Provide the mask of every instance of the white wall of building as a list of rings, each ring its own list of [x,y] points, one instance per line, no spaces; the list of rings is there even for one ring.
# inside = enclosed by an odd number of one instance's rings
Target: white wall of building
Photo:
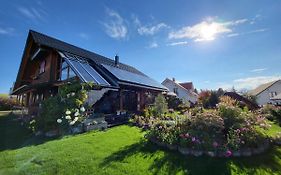
[[[176,93],[179,98],[185,102],[187,102],[191,101],[192,103],[196,103],[198,101],[198,97],[181,86],[171,80],[167,80],[169,81],[164,81],[162,84],[168,88],[170,92],[174,92],[174,89],[177,89],[177,93]]]
[[[275,91],[278,95],[279,94],[281,93],[281,81],[279,81],[275,83],[271,86],[259,94],[257,96],[257,101],[258,105],[264,105],[270,103],[274,102],[269,99],[272,98],[271,94],[275,94]]]

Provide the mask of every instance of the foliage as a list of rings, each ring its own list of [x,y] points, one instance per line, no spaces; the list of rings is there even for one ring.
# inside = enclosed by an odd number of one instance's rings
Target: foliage
[[[183,104],[183,101],[176,96],[167,96],[166,99],[168,106],[169,110],[170,109],[178,110],[178,107]]]
[[[281,108],[277,108],[279,109],[271,110],[271,114],[273,117],[274,121],[276,121],[281,127]]]
[[[202,90],[199,94],[199,103],[205,108],[215,108],[218,103],[219,103],[219,99],[224,93],[224,92],[220,87],[218,90],[210,91],[206,90]]]
[[[238,102],[227,96],[222,96],[218,104],[216,109],[212,109],[192,108],[186,115],[186,117],[180,116],[173,118],[161,118],[152,124],[148,133],[147,137],[151,138],[155,138],[162,142],[169,144],[174,144],[193,149],[194,150],[214,151],[225,152],[227,157],[232,154],[231,150],[237,150],[245,148],[251,148],[258,147],[258,145],[263,144],[266,140],[264,135],[265,131],[269,126],[266,121],[264,116],[263,116],[258,113],[250,111],[247,109],[241,109],[238,104]],[[170,124],[174,122],[174,124]]]
[[[43,129],[44,131],[48,131],[52,129],[56,129],[60,127],[61,129],[66,130],[71,126],[82,120],[84,117],[85,108],[83,106],[87,98],[87,90],[92,89],[92,84],[86,83],[81,83],[76,81],[60,86],[58,94],[43,101],[42,105],[42,109],[40,115],[36,120],[37,129]]]
[[[0,97],[0,111],[11,110],[14,108],[12,107],[19,106],[20,106],[20,102],[19,104],[16,99],[3,97]]]
[[[163,116],[168,110],[168,105],[165,98],[162,94],[158,94],[158,95],[155,99],[154,106],[153,104],[154,110],[154,112],[156,116]]]

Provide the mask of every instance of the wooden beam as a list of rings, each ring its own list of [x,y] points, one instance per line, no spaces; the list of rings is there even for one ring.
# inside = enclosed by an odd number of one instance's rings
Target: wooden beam
[[[120,102],[119,100],[120,108],[121,112],[123,109],[123,96],[122,95],[123,89],[120,89],[119,92],[119,98]]]

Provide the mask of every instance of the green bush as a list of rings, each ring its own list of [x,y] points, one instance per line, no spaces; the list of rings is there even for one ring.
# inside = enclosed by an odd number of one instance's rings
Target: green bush
[[[43,101],[40,116],[36,118],[36,128],[40,130],[47,131],[60,128],[63,130],[68,130],[69,126],[74,125],[78,123],[83,120],[84,116],[85,109],[83,106],[87,98],[87,90],[92,89],[92,84],[82,83],[75,81],[64,85],[59,88],[58,94]]]
[[[168,105],[165,98],[162,94],[159,94],[155,99],[154,105],[153,108],[154,108],[153,110],[156,116],[161,117],[159,116],[164,116],[164,115],[168,110]]]

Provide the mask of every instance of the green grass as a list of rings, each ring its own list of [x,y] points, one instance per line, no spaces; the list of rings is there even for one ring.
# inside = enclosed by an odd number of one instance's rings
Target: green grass
[[[2,114],[0,118],[1,149],[0,154],[0,174],[98,174],[188,174],[196,174],[194,175],[208,174],[281,174],[281,147],[274,147],[264,154],[247,158],[237,158],[231,159],[202,157],[198,158],[192,157],[186,157],[174,152],[160,149],[154,145],[146,141],[143,136],[144,132],[137,128],[125,125],[112,128],[105,131],[93,132],[51,140],[46,140],[30,137],[30,133],[12,120],[14,116]]]
[[[267,131],[267,135],[271,136],[272,137],[276,136],[279,131],[280,134],[281,130],[281,127],[277,124],[273,122],[269,121],[269,122],[271,126]]]
[[[0,97],[4,98],[8,98],[8,94],[0,94]]]

